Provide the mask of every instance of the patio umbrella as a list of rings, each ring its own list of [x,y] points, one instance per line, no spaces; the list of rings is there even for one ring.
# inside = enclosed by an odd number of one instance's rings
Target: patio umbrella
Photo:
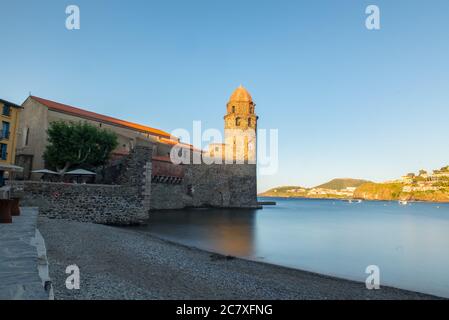
[[[51,170],[45,169],[41,169],[39,170],[33,170],[32,173],[50,174],[60,174],[56,172]]]
[[[4,171],[19,172],[23,172],[23,168],[19,166],[8,164],[0,164],[0,171]]]
[[[65,175],[96,175],[96,173],[86,170],[82,169],[81,169],[75,169],[77,170],[73,170],[65,173]]]

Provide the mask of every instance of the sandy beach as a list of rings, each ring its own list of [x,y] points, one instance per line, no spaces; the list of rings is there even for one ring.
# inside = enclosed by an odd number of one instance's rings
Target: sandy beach
[[[436,297],[393,288],[383,287],[379,290],[366,290],[365,284],[267,264],[223,256],[159,239],[151,235],[131,229],[39,217],[38,227],[46,242],[50,273],[54,289],[55,299],[363,299],[431,299]],[[81,284],[79,290],[69,290],[65,288],[66,266],[76,264],[80,269]]]

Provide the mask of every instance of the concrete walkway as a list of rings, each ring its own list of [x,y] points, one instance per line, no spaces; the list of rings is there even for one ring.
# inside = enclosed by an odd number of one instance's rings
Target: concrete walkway
[[[51,286],[48,277],[48,268],[45,251],[45,245],[42,238],[36,228],[37,224],[38,208],[21,208],[21,215],[13,218],[13,224],[0,224],[0,299],[31,300],[39,300],[43,299],[48,300],[51,290]],[[47,286],[47,291],[43,288]]]

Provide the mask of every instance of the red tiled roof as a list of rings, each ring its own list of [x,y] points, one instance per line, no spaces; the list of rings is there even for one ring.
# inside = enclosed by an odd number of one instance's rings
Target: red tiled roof
[[[94,120],[110,124],[128,128],[142,132],[166,138],[170,138],[172,136],[170,134],[164,131],[150,127],[107,116],[96,113],[79,108],[63,104],[53,101],[34,96],[29,96],[33,99],[46,106],[51,110],[73,115],[87,119]]]

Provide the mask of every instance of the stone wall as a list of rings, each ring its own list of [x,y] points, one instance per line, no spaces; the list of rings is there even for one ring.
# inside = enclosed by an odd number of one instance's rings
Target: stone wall
[[[257,208],[256,165],[246,164],[220,164],[176,165],[159,160],[152,160],[154,145],[143,140],[137,139],[136,145],[130,154],[123,160],[118,168],[116,185],[67,184],[61,183],[24,182],[24,198],[21,203],[30,206],[38,206],[42,214],[57,218],[63,218],[96,223],[125,225],[138,223],[147,218],[150,210],[179,209],[191,207]]]
[[[26,181],[22,183],[23,189],[23,197],[21,200],[21,206],[32,206],[39,207],[40,214],[53,218],[57,218],[73,220],[83,222],[91,222],[104,224],[121,225],[126,225],[137,224],[148,218],[148,212],[144,207],[137,191],[137,187],[110,185],[74,184],[44,182]]]
[[[187,190],[184,184],[153,183],[152,183],[151,192],[151,201],[150,206],[151,210],[181,209],[187,206],[185,205],[191,202],[191,201],[187,195]]]
[[[122,171],[118,179],[120,185],[137,188],[137,195],[141,202],[144,210],[150,210],[151,188],[152,164],[153,144],[145,140],[136,139],[136,145],[124,161],[122,167]]]
[[[152,183],[151,202],[151,210],[171,209],[180,209],[186,207],[207,207],[252,208],[257,207],[256,165],[241,164],[213,165],[200,164],[198,165],[184,165],[185,169],[185,176],[181,184],[159,183]]]
[[[206,206],[236,208],[253,207],[257,207],[256,165],[246,164],[216,164],[208,165],[203,164],[199,165],[187,165],[185,183],[193,187],[191,206],[198,207]]]

